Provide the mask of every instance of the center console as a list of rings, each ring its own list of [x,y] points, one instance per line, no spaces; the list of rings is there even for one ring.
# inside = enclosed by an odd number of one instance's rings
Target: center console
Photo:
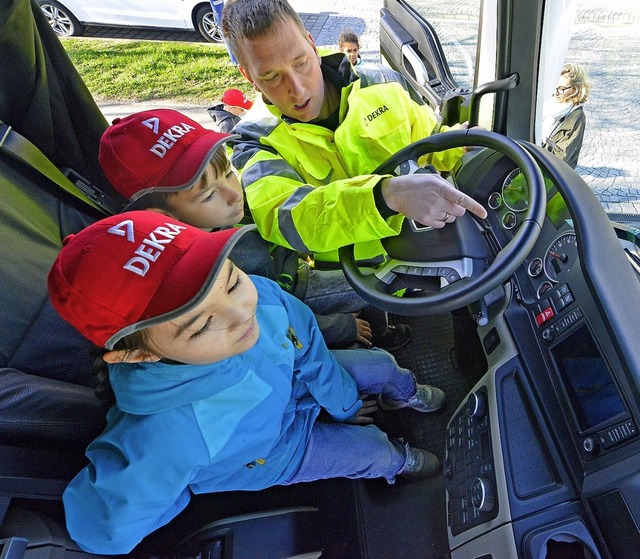
[[[540,236],[528,258],[505,286],[504,297],[488,310],[488,323],[478,327],[489,368],[453,415],[448,425],[444,471],[447,495],[448,536],[452,559],[614,559],[640,556],[640,448],[637,380],[625,368],[601,305],[595,299],[581,260],[580,237],[557,186],[546,176],[547,214]],[[495,187],[485,192],[490,226],[499,246],[505,246],[524,218],[528,193],[517,170],[506,168],[497,179],[495,160],[490,165]],[[473,180],[482,182],[482,173],[475,169]]]

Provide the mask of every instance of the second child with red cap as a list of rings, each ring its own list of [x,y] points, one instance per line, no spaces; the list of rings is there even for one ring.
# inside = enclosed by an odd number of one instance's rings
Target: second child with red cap
[[[244,217],[244,199],[241,186],[226,154],[225,142],[235,136],[206,129],[180,112],[168,109],[154,109],[133,114],[114,121],[101,138],[99,160],[107,178],[120,193],[131,201],[128,209],[159,209],[191,225],[208,230],[239,224]],[[398,327],[388,328],[385,312],[371,307],[353,291],[340,270],[317,272],[309,269],[296,252],[281,246],[273,246],[262,239],[257,231],[245,241],[245,257],[237,264],[247,272],[266,276],[276,281],[285,289],[308,304],[316,314],[329,347],[347,347],[353,344],[369,347],[373,344],[394,351],[409,340]]]
[[[214,127],[217,131],[226,133],[231,132],[233,128],[253,105],[253,101],[248,98],[240,89],[230,88],[223,92],[220,102],[215,104],[207,109],[208,113],[214,121]]]
[[[377,404],[364,395],[377,395],[387,406],[429,412],[439,409],[446,401],[441,390],[416,384],[413,373],[398,366],[391,354],[380,350],[328,350],[308,307],[266,278],[245,275],[234,263],[233,248],[254,225],[208,233],[155,211],[131,211],[106,218],[66,238],[48,277],[50,299],[59,314],[99,348],[116,398],[107,416],[107,427],[87,449],[88,463],[63,492],[67,531],[83,550],[99,554],[126,554],[148,534],[167,523],[187,506],[192,494],[257,489],[334,477],[383,478],[393,484],[397,475],[412,478],[431,476],[440,469],[435,455],[390,438],[371,422]]]

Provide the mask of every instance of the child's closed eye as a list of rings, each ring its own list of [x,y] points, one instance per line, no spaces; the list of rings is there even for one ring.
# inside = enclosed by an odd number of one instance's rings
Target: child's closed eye
[[[216,190],[212,190],[207,197],[205,197],[202,201],[202,203],[206,203],[211,201],[214,197],[216,193]]]
[[[236,276],[236,282],[228,289],[228,293],[232,293],[234,291],[239,287],[242,282],[242,279],[240,275],[238,273]]]
[[[211,325],[212,321],[212,317],[210,315],[207,320],[203,327],[197,331],[193,333],[190,337],[193,339],[197,338],[202,335],[208,331]]]

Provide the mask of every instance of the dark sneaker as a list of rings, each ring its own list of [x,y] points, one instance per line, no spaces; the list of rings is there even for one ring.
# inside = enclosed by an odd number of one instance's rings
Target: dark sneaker
[[[439,388],[428,385],[418,384],[415,395],[406,401],[400,400],[394,400],[387,398],[383,395],[380,395],[379,400],[380,407],[385,410],[395,410],[405,408],[411,408],[424,413],[433,412],[443,407],[446,402],[446,394]]]
[[[422,449],[407,447],[407,454],[405,463],[402,469],[397,475],[410,479],[416,479],[429,477],[438,473],[441,466],[439,459],[433,454]]]
[[[411,340],[411,330],[409,326],[405,324],[399,324],[397,325],[389,325],[385,334],[376,341],[372,342],[374,346],[389,351],[395,351],[405,346]]]

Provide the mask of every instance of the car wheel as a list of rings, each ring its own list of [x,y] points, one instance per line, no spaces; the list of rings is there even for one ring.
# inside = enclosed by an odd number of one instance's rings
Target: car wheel
[[[38,3],[49,23],[58,36],[74,36],[84,34],[84,27],[72,13],[65,7],[54,0],[38,0]]]
[[[214,16],[214,14],[210,6],[203,6],[198,11],[196,15],[196,22],[197,28],[200,33],[207,41],[215,43],[220,43],[224,42],[223,35],[221,30]]]

